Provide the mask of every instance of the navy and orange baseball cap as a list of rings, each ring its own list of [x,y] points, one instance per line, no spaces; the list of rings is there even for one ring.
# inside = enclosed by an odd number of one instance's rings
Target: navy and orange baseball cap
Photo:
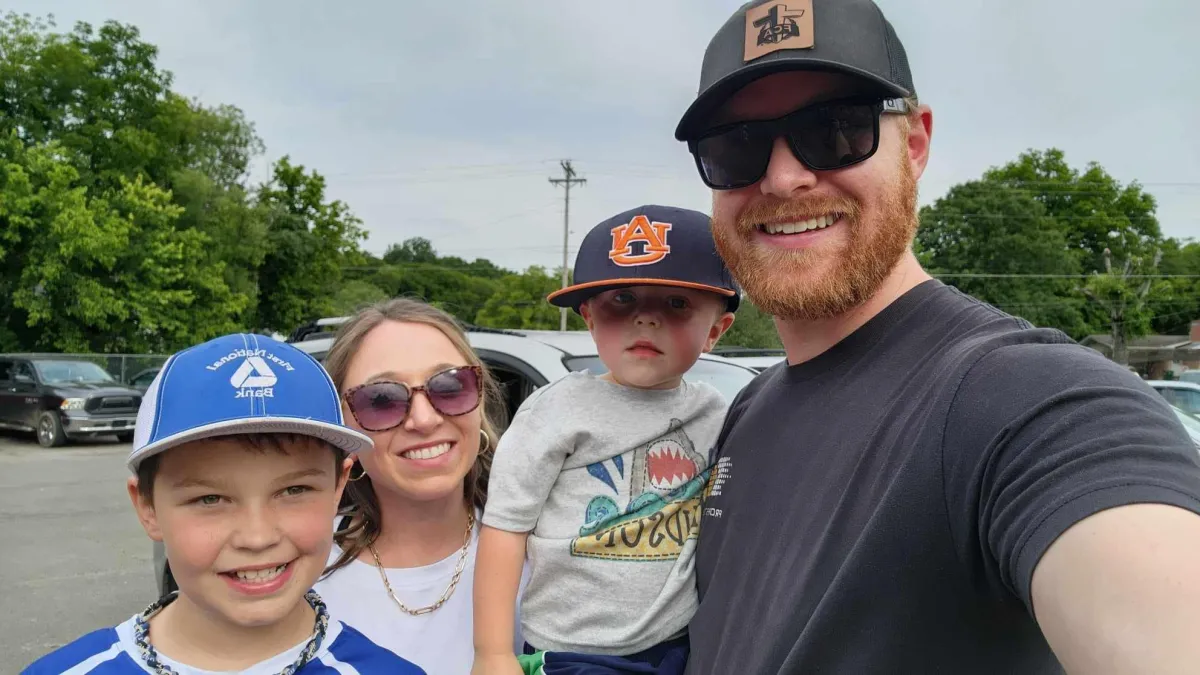
[[[713,292],[726,297],[728,311],[735,312],[740,302],[740,290],[716,249],[709,216],[693,210],[659,205],[645,205],[611,217],[592,228],[582,241],[575,260],[573,284],[549,294],[546,299],[552,304],[578,311],[581,304],[593,295],[616,288],[643,285],[673,286]]]

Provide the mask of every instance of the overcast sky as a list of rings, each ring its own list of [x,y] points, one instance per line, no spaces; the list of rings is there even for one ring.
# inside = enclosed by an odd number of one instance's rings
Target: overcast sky
[[[644,203],[666,203],[708,211],[710,199],[683,144],[673,140],[674,126],[696,91],[702,54],[713,33],[741,3],[730,0],[610,0],[602,2],[460,0],[455,2],[287,0],[8,0],[6,9],[54,16],[61,31],[78,21],[134,23],[160,51],[160,66],[175,73],[175,89],[211,105],[226,103],[243,108],[267,144],[256,173],[282,154],[327,176],[330,196],[347,202],[371,233],[365,247],[376,253],[411,236],[427,237],[442,254],[485,257],[509,268],[560,264],[564,191],[546,180],[561,175],[559,160],[570,159],[587,184],[571,191],[571,252],[589,227],[611,215]],[[1200,5],[1189,0],[1008,0],[878,0],[907,49],[918,93],[935,110],[932,160],[920,184],[922,204],[1031,148],[1061,147],[1076,168],[1097,160],[1121,182],[1137,180],[1157,198],[1163,231],[1174,237],[1200,236],[1200,39]]]

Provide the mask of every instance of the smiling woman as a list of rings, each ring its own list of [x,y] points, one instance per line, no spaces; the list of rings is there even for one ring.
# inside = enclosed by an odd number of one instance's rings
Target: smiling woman
[[[488,412],[499,392],[456,321],[450,315],[422,302],[401,297],[365,308],[343,325],[324,362],[341,396],[347,424],[372,437],[375,449],[357,456],[345,496],[326,577],[316,585],[334,615],[343,618],[377,643],[420,665],[431,675],[469,673],[473,656],[472,595],[479,517],[485,503],[490,456],[498,438]],[[524,643],[518,634],[513,649]]]

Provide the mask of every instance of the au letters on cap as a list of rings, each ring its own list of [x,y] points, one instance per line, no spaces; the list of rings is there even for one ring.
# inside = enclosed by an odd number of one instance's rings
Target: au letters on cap
[[[612,244],[608,257],[614,263],[620,266],[634,266],[651,264],[663,260],[671,250],[667,240],[668,233],[673,226],[669,223],[651,221],[644,215],[637,215],[628,223],[616,226],[611,230]],[[641,252],[636,251],[634,247],[635,242],[641,244]]]
[[[812,0],[785,0],[781,2],[770,2],[747,9],[745,17],[744,61],[748,62],[779,50],[788,49],[805,49],[814,47],[814,36]]]

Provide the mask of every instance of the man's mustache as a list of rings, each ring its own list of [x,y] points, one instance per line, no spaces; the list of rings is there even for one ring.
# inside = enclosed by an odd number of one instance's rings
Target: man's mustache
[[[739,230],[747,231],[757,228],[760,224],[791,222],[801,222],[832,214],[836,214],[844,218],[850,223],[856,222],[862,209],[856,201],[848,198],[816,197],[797,199],[784,199],[772,196],[765,196],[751,201],[737,217],[736,224]]]

